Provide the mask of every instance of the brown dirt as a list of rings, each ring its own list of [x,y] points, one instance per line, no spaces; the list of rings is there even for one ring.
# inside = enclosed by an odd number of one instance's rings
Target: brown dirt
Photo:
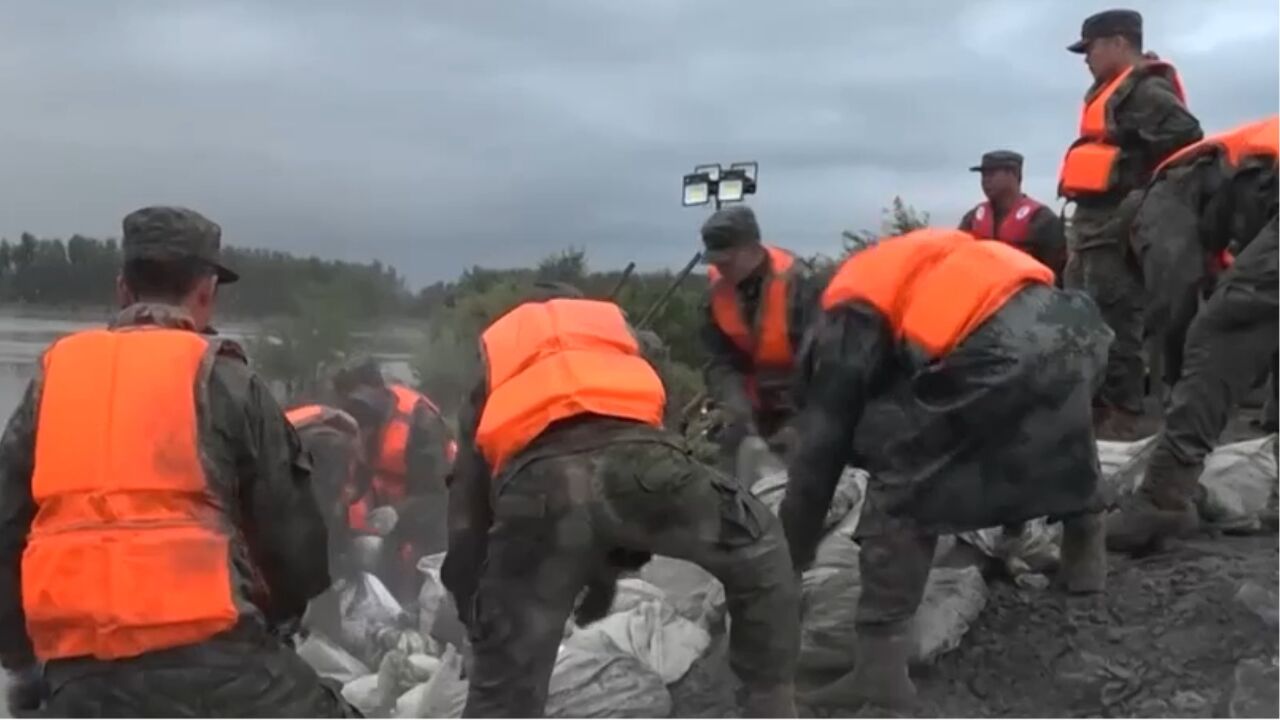
[[[916,717],[1188,717],[1225,716],[1237,662],[1246,659],[1270,659],[1277,655],[1277,631],[1234,598],[1242,585],[1250,581],[1274,593],[1280,583],[1278,542],[1276,536],[1220,537],[1191,540],[1167,553],[1136,560],[1112,554],[1108,592],[1099,598],[1072,598],[1055,592],[1020,589],[1001,579],[991,579],[988,604],[959,649],[938,659],[934,665],[911,670],[922,697]],[[733,717],[732,693],[721,636],[709,656],[695,664],[688,675],[671,688],[676,717]],[[871,708],[848,708],[829,716],[880,715]],[[834,678],[801,677],[800,686],[812,686]],[[801,716],[829,715],[801,707]]]
[[[960,649],[916,673],[923,700],[921,716],[1182,717],[1224,715],[1237,661],[1251,658],[1268,659],[1277,655],[1277,633],[1234,597],[1243,584],[1250,581],[1275,593],[1277,586],[1277,537],[1223,537],[1192,540],[1169,553],[1136,560],[1113,555],[1107,594],[1097,599],[1068,598],[1055,593],[1020,590],[1006,583],[993,583],[988,605]]]

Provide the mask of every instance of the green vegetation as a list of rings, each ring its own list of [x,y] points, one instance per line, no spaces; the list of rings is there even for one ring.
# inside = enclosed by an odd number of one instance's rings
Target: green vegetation
[[[412,294],[396,271],[378,262],[354,263],[297,257],[283,252],[227,248],[226,259],[242,276],[241,282],[221,290],[220,312],[229,318],[253,320],[262,331],[247,347],[260,373],[276,382],[288,399],[316,398],[330,369],[356,352],[409,351],[422,388],[450,414],[474,381],[477,368],[476,340],[483,327],[515,303],[534,280],[559,281],[575,285],[590,297],[605,298],[618,286],[622,271],[590,269],[585,249],[571,248],[549,256],[532,268],[506,269],[472,267],[454,281],[434,283]],[[121,259],[117,241],[74,236],[68,240],[40,239],[24,233],[16,243],[0,239],[0,305],[68,309],[101,308],[115,298],[115,281]],[[700,308],[708,288],[704,274],[691,274],[651,319],[648,327],[664,342],[664,372],[672,386],[672,402],[682,406],[701,391]],[[674,271],[633,273],[615,299],[635,323],[642,319],[675,279]],[[901,233],[925,225],[929,217],[895,197],[879,231],[844,232],[840,257],[883,236]],[[412,329],[412,347],[387,347],[385,329]],[[810,259],[820,271],[833,269],[838,259],[823,254]]]

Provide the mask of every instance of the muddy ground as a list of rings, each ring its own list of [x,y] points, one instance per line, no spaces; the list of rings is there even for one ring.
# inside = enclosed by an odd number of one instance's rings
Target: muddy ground
[[[1238,662],[1251,659],[1267,663],[1277,655],[1277,631],[1236,596],[1247,582],[1272,592],[1270,612],[1275,614],[1274,594],[1279,583],[1277,538],[1273,535],[1245,537],[1220,536],[1191,539],[1171,552],[1142,559],[1111,555],[1108,593],[1098,598],[1070,598],[1052,591],[1022,589],[997,577],[990,578],[989,603],[958,649],[938,659],[932,666],[912,668],[922,698],[917,717],[1188,717],[1227,716]],[[699,663],[672,690],[678,717],[726,717],[732,715],[731,695],[723,666],[724,643],[720,640],[715,655]],[[801,707],[806,716],[875,716],[880,712],[855,707],[833,712]],[[801,677],[801,685],[813,685],[831,678]],[[1274,704],[1277,690],[1272,683],[1270,698]]]

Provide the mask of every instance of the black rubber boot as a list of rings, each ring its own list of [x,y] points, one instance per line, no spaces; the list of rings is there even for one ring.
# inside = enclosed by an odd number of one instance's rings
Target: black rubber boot
[[[1106,527],[1102,513],[1087,513],[1064,520],[1061,548],[1061,559],[1056,583],[1068,593],[1077,594],[1101,593],[1105,590],[1107,570],[1106,549]]]
[[[898,713],[910,712],[917,700],[916,689],[909,676],[908,665],[913,645],[909,622],[902,624],[890,633],[868,633],[860,630],[855,642],[855,666],[852,671],[831,684],[801,697],[805,704],[822,708],[857,709],[866,703]]]

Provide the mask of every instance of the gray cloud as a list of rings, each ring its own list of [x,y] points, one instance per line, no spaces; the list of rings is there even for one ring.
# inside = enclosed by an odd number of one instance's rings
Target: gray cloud
[[[1028,155],[1027,190],[1049,201],[1061,152],[1072,138],[1087,74],[1079,57],[1064,51],[1085,15],[1108,5],[1098,0],[919,0],[780,3],[554,0],[539,3],[250,1],[13,2],[0,2],[0,87],[4,87],[0,234],[114,234],[123,213],[144,203],[177,202],[203,209],[224,225],[229,242],[354,259],[376,256],[396,266],[415,283],[451,277],[470,264],[517,265],[570,245],[584,246],[595,265],[679,266],[694,248],[702,212],[678,207],[678,177],[699,162],[755,159],[761,162],[761,190],[754,202],[771,239],[805,253],[835,250],[841,228],[877,226],[880,208],[896,193],[949,224],[979,196],[976,180],[964,170],[986,149],[1009,146]],[[1277,8],[1268,0],[1130,2],[1146,16],[1148,45],[1180,66],[1195,111],[1208,129],[1222,128],[1277,109]]]

